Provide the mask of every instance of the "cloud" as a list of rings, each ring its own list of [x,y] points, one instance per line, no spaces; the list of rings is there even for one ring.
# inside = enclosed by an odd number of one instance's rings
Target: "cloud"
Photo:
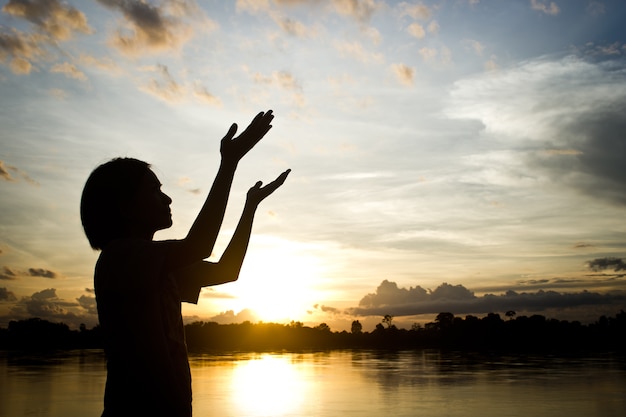
[[[422,3],[411,4],[406,2],[401,2],[398,6],[399,11],[401,16],[409,16],[414,19],[423,20],[427,20],[431,17],[432,13],[431,8],[427,6]]]
[[[284,71],[275,71],[269,76],[265,76],[257,72],[254,76],[254,81],[261,84],[265,84],[276,85],[284,89],[289,90],[301,90],[299,83],[291,73]]]
[[[607,103],[598,102],[595,107],[589,108],[583,113],[565,123],[559,123],[560,127],[558,134],[563,147],[570,152],[556,155],[552,154],[535,154],[532,161],[534,166],[539,166],[546,170],[554,181],[562,182],[588,195],[606,200],[621,205],[626,205],[626,152],[624,152],[624,133],[626,129],[626,120],[624,116],[626,109],[626,94],[624,96]]]
[[[413,82],[415,74],[415,69],[404,64],[393,64],[391,67],[398,80],[403,84],[411,86]]]
[[[395,282],[383,280],[374,293],[370,293],[363,297],[359,303],[359,306],[366,308],[397,304],[404,304],[412,302],[418,302],[426,299],[428,294],[426,290],[418,286],[414,288],[410,287],[409,289],[399,288]]]
[[[88,66],[105,72],[111,75],[121,75],[123,71],[112,59],[108,58],[98,58],[90,55],[86,55],[82,54],[78,59],[78,63],[82,65]]]
[[[140,90],[152,95],[157,98],[167,102],[174,103],[180,102],[183,98],[185,94],[185,88],[174,79],[170,73],[167,66],[158,63],[156,66],[146,67],[142,68],[143,71],[152,72],[157,74],[157,76],[151,79],[144,85],[140,86]]]
[[[0,287],[0,302],[12,302],[17,300],[17,299],[14,293],[6,288],[7,287]]]
[[[432,34],[438,34],[440,29],[440,26],[437,21],[433,21],[429,23],[428,28],[428,32]]]
[[[384,58],[381,53],[371,52],[366,49],[362,44],[357,41],[352,42],[346,41],[337,41],[333,42],[334,48],[343,56],[345,56],[353,58],[364,63],[384,63]]]
[[[485,46],[480,42],[476,40],[472,39],[466,39],[462,41],[462,43],[468,49],[472,51],[478,56],[482,56],[484,52],[485,48]]]
[[[549,15],[555,15],[559,14],[560,10],[556,3],[552,2],[548,4],[545,3],[541,0],[530,0],[532,10],[533,9],[542,12]]]
[[[175,50],[182,46],[193,35],[191,26],[184,21],[185,18],[193,18],[199,15],[199,9],[194,2],[186,1],[168,2],[165,7],[156,6],[141,0],[98,0],[102,5],[122,13],[124,17],[123,25],[111,39],[112,45],[125,55],[136,56],[158,53],[170,50]],[[216,27],[215,23],[204,17],[203,27],[207,30],[211,30]]]
[[[341,15],[349,16],[362,23],[370,20],[373,14],[381,7],[381,3],[379,3],[374,0],[332,0],[332,4],[336,12]]]
[[[195,83],[193,90],[193,95],[201,102],[212,106],[221,107],[222,105],[221,99],[209,92],[205,86]]]
[[[66,91],[57,88],[53,88],[48,91],[48,95],[49,94],[56,99],[61,101],[66,99],[68,95]]]
[[[96,300],[94,296],[90,296],[82,295],[80,297],[76,299],[78,303],[83,309],[87,311],[87,313],[93,315],[97,315],[97,307]]]
[[[215,288],[208,287],[204,288],[201,294],[202,298],[209,298],[228,299],[232,299],[237,298],[231,294],[225,292],[221,292],[214,289]]]
[[[23,18],[34,24],[42,32],[48,36],[53,40],[65,41],[71,38],[74,32],[79,32],[85,34],[89,34],[94,31],[88,24],[86,16],[74,7],[56,0],[10,0],[2,9],[2,11],[15,17]]]
[[[428,47],[424,47],[419,50],[419,53],[422,57],[424,61],[433,61],[437,58],[438,52],[436,48]]]
[[[275,15],[274,20],[279,27],[287,34],[296,37],[303,38],[309,35],[315,33],[310,30],[301,22],[288,17],[276,16]]]
[[[8,63],[9,67],[14,74],[21,75],[29,74],[32,70],[32,62],[36,61],[46,55],[45,51],[40,44],[44,41],[41,35],[35,34],[28,34],[12,29],[11,32],[0,32],[0,63]]]
[[[591,15],[595,17],[603,15],[606,13],[606,9],[604,4],[600,2],[596,1],[592,1],[587,5],[586,12]]]
[[[581,50],[587,55],[597,57],[613,57],[622,56],[626,54],[626,45],[619,42],[614,42],[610,44],[596,44],[592,42],[588,42]]]
[[[276,86],[292,93],[291,97],[293,104],[300,107],[304,106],[306,101],[302,92],[302,88],[298,80],[290,73],[286,71],[274,71],[268,76],[258,73],[253,74],[253,79],[255,83]]]
[[[65,62],[61,64],[55,64],[50,70],[50,72],[64,74],[66,77],[82,81],[86,81],[87,79],[86,75],[81,71],[73,64],[67,63],[69,62]]]
[[[245,321],[256,322],[260,319],[258,317],[251,309],[242,309],[239,313],[235,314],[233,310],[228,310],[210,318],[209,321],[214,322],[221,324],[225,324],[240,323]]]
[[[58,297],[55,288],[49,288],[34,293],[28,297],[23,297],[11,307],[9,316],[0,317],[0,321],[17,320],[21,320],[35,317],[54,322],[63,322],[77,329],[82,322],[91,326],[97,324],[97,313],[95,307],[95,298],[88,296],[82,296],[75,301],[66,301]]]
[[[10,0],[1,10],[14,17],[26,20],[35,26],[35,33],[25,33],[13,28],[9,31],[0,28],[0,63],[6,64],[15,75],[26,75],[37,69],[34,63],[51,62],[50,58],[59,54],[59,43],[72,39],[75,33],[89,34],[93,33],[93,29],[89,26],[86,16],[74,7],[56,0]],[[53,67],[53,72],[60,72],[77,79],[83,79],[84,75],[67,64]]]
[[[4,272],[0,273],[0,280],[16,280],[17,278],[17,273],[6,266],[3,267],[3,271]]]
[[[236,0],[236,12],[247,12],[253,14],[260,12],[266,12],[271,9],[269,0]]]
[[[480,297],[461,285],[452,285],[445,283],[438,287],[433,291],[428,291],[419,286],[407,288],[399,288],[396,283],[385,280],[380,284],[375,293],[368,294],[361,299],[358,307],[346,309],[346,313],[352,315],[370,316],[374,315],[381,316],[387,314],[394,316],[406,316],[426,314],[435,314],[441,312],[450,312],[454,314],[481,314],[511,310],[518,311],[539,312],[551,309],[564,309],[593,306],[613,306],[617,309],[623,308],[626,303],[626,291],[614,291],[604,294],[585,291],[569,293],[560,293],[555,291],[519,292],[510,290],[501,295],[487,294]]]
[[[322,311],[323,312],[333,314],[340,314],[343,312],[339,309],[334,307],[324,305],[316,304],[313,307]],[[309,311],[309,314],[312,314],[312,311]]]
[[[615,272],[623,270],[626,271],[626,264],[622,258],[608,257],[603,258],[597,258],[593,260],[587,262],[587,266],[594,271],[614,270]]]
[[[407,27],[407,31],[410,35],[415,37],[419,39],[423,39],[426,35],[426,32],[422,25],[418,23],[414,22]]]
[[[626,129],[626,72],[618,70],[623,64],[621,59],[593,62],[574,56],[561,58],[545,57],[521,63],[517,66],[457,81],[451,93],[451,102],[446,112],[452,117],[479,120],[485,127],[485,134],[519,151],[527,172],[538,178],[550,180],[553,184],[619,205],[626,205],[626,154],[623,150],[623,133]]]
[[[0,160],[0,179],[10,182],[14,182],[18,181],[11,175],[11,171],[12,172],[18,175],[27,182],[33,185],[39,185],[39,183],[31,178],[30,176],[16,167],[11,165],[5,165],[4,161]]]
[[[6,181],[14,181],[13,177],[10,174],[8,169],[10,168],[5,166],[3,161],[1,159],[0,162],[0,178],[1,178]]]
[[[275,19],[276,23],[280,23],[280,19],[276,19],[277,13],[276,8],[295,7],[296,6],[323,7],[327,13],[333,13],[353,19],[361,24],[367,23],[376,12],[384,6],[384,2],[380,2],[375,0],[337,0],[323,1],[312,0],[236,0],[236,12],[244,12],[252,14],[265,13],[272,15]],[[303,29],[296,26],[285,27],[289,33],[289,29]]]
[[[58,274],[52,271],[46,269],[40,268],[29,268],[28,271],[29,275],[33,277],[41,277],[45,278],[54,279],[58,278]]]

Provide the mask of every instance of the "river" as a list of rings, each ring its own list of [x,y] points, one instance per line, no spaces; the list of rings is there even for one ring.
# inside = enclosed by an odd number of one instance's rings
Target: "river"
[[[566,357],[535,355],[486,355],[448,353],[432,350],[391,352],[352,350],[337,350],[320,352],[226,353],[190,354],[193,381],[194,416],[271,417],[295,416],[336,417],[340,416],[377,417],[529,417],[594,417],[622,417],[626,415],[626,359],[610,354],[579,357]],[[96,417],[100,415],[106,372],[102,351],[73,351],[37,356],[0,351],[0,417],[38,416],[47,417]]]

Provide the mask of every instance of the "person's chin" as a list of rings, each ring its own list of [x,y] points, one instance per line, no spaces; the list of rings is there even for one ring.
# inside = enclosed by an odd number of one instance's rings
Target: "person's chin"
[[[162,225],[159,229],[160,230],[168,229],[169,228],[173,225],[173,220],[172,222],[171,216],[168,220],[164,221]]]

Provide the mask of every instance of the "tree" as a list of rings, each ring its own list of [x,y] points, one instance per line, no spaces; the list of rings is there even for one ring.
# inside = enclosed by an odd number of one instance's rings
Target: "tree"
[[[436,317],[435,321],[438,323],[438,328],[443,329],[447,328],[451,326],[454,320],[454,316],[452,313],[448,312],[440,312]]]
[[[322,323],[315,327],[318,330],[326,332],[330,332],[331,330],[329,326],[325,323]]]
[[[516,314],[516,312],[512,310],[510,310],[506,312],[505,314],[506,318],[507,316],[511,321],[513,318]]]
[[[351,329],[351,333],[354,334],[361,334],[362,332],[362,324],[357,320],[356,320],[352,322]]]
[[[393,319],[393,316],[392,316],[388,314],[383,317],[382,322],[383,323],[388,326],[387,327],[387,328],[391,328]]]

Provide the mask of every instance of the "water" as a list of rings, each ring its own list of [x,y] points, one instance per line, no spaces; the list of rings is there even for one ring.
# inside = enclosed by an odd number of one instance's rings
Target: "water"
[[[556,416],[579,417],[623,417],[626,413],[626,360],[609,355],[580,358],[562,358],[538,356],[484,356],[443,353],[436,351],[411,351],[392,353],[372,351],[330,351],[306,353],[257,353],[197,354],[190,357],[194,395],[194,416],[271,417],[293,416],[426,417],[541,417]],[[0,352],[0,416],[99,417],[106,373],[103,354],[99,351],[72,351],[66,353],[37,357]]]

